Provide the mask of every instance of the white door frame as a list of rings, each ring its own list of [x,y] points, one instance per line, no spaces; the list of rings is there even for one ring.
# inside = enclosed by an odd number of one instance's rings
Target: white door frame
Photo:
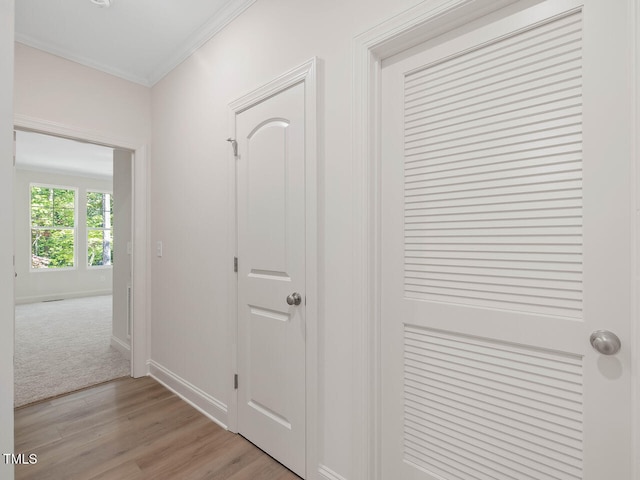
[[[148,375],[149,344],[148,337],[149,331],[149,314],[148,265],[148,195],[148,147],[137,140],[129,138],[113,137],[96,132],[34,118],[24,115],[14,114],[14,124],[15,128],[113,147],[133,151],[133,174],[132,191],[133,201],[132,224],[132,250],[133,254],[132,273],[132,284],[133,304],[131,342],[131,375],[136,378]]]
[[[380,480],[380,431],[381,425],[380,390],[380,243],[381,239],[380,220],[380,113],[381,86],[380,81],[383,60],[516,1],[512,0],[479,1],[475,0],[428,0],[372,28],[354,39],[353,60],[354,67],[353,98],[353,152],[354,252],[358,252],[354,259],[354,322],[353,343],[354,357],[353,392],[353,480]],[[629,61],[635,111],[630,121],[633,127],[635,164],[630,172],[636,215],[634,222],[634,246],[633,310],[636,320],[640,311],[638,289],[640,285],[640,195],[637,188],[640,183],[640,95],[639,79],[640,57],[640,5],[638,0],[628,0],[629,20],[632,24],[634,42],[630,46]],[[640,405],[640,324],[633,325],[632,364],[636,367],[633,373],[633,405]],[[633,416],[633,451],[640,449],[640,406]],[[640,475],[640,459],[636,458],[634,465],[634,479]],[[521,0],[530,5],[540,0]]]
[[[317,208],[318,204],[317,173],[317,122],[316,117],[317,59],[313,58],[303,64],[283,74],[272,81],[236,100],[229,105],[229,126],[230,140],[235,138],[236,115],[292,86],[304,83],[305,141],[305,223],[306,311],[305,315],[306,327],[306,473],[305,479],[309,480],[316,478],[318,459],[317,449],[318,445],[317,415],[318,391],[318,248]],[[228,429],[233,432],[237,432],[238,396],[233,384],[233,378],[237,371],[237,340],[238,320],[237,301],[238,297],[237,284],[237,275],[233,270],[233,257],[237,256],[237,210],[236,199],[237,181],[234,150],[230,148],[230,161],[234,167],[229,169],[228,254],[229,260],[229,339],[231,347],[230,369],[228,373],[230,393],[227,416]]]

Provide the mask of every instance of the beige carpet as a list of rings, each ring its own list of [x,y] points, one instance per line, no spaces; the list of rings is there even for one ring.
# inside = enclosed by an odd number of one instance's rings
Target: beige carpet
[[[112,296],[91,297],[21,305],[16,305],[15,338],[15,403],[16,407],[130,374],[130,360],[110,345],[112,309]]]

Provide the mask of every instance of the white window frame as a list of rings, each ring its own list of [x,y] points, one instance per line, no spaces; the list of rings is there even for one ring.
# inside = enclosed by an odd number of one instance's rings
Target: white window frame
[[[55,272],[76,270],[78,265],[78,203],[79,189],[76,187],[35,182],[29,184],[28,194],[29,216],[29,272]],[[32,212],[31,194],[33,187],[37,187],[53,189],[69,190],[74,192],[74,204],[73,211],[74,223],[73,227],[34,227],[33,223]],[[32,232],[34,229],[43,230],[72,230],[74,242],[73,245],[73,266],[69,267],[47,268],[34,268],[32,260]]]
[[[89,260],[89,233],[92,231],[102,231],[109,230],[113,231],[113,223],[107,228],[89,227],[88,222],[88,216],[85,212],[85,225],[86,233],[85,237],[86,263],[87,269],[109,269],[113,267],[113,262],[108,265],[90,265]],[[113,198],[113,193],[107,190],[93,189],[87,188],[85,192],[85,203],[84,207],[86,212],[88,202],[88,198],[90,193],[97,193],[105,195],[109,195],[112,200]],[[110,246],[113,250],[113,241]]]

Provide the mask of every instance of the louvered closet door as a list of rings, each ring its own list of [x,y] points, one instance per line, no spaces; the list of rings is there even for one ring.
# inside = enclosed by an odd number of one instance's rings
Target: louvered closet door
[[[382,85],[381,252],[382,479],[467,480],[631,480],[630,328],[631,308],[631,176],[630,87],[625,66],[628,30],[626,1],[569,2],[554,0],[529,7],[520,2],[383,63]],[[589,343],[590,333],[603,328],[618,334],[623,347],[615,357],[598,354]]]

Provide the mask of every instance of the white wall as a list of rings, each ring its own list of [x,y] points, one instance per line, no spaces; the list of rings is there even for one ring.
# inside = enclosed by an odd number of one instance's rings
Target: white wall
[[[135,213],[134,238],[134,300],[133,372],[136,377],[147,373],[148,347],[147,317],[149,301],[147,251],[148,225],[148,178],[149,148],[151,133],[150,102],[150,89],[21,44],[15,44],[15,70],[14,119],[17,125],[45,132],[82,139],[117,147],[123,147],[136,150],[134,165],[134,209]]]
[[[351,323],[353,280],[351,163],[352,45],[354,36],[419,2],[412,0],[327,0],[321,1],[273,0],[259,1],[152,89],[153,161],[151,168],[152,242],[163,241],[163,258],[152,258],[152,361],[226,405],[230,396],[229,361],[231,357],[227,328],[229,309],[227,274],[231,264],[226,233],[229,170],[233,165],[226,139],[230,133],[228,103],[316,55],[320,60],[319,94],[320,206],[320,383],[320,460],[328,470],[348,479],[357,477],[351,470],[351,425],[354,408],[351,397],[352,381]]]
[[[13,54],[14,18],[14,0],[0,0],[0,86],[0,159],[0,202],[3,206],[0,210],[0,224],[5,227],[0,229],[0,302],[0,373],[0,453],[14,453],[14,447],[13,424],[14,426],[13,407],[14,392],[13,381],[14,321],[13,292],[13,228],[13,211],[12,207],[13,197],[13,106]],[[14,469],[0,458],[0,477],[9,480],[14,479]]]
[[[18,274],[15,284],[15,301],[19,304],[55,299],[110,294],[112,290],[112,267],[88,267],[86,249],[86,190],[111,192],[113,188],[111,179],[104,180],[82,177],[24,170],[17,170],[14,185],[15,237],[16,273]],[[77,188],[77,216],[76,265],[74,269],[65,270],[47,269],[31,269],[30,232],[30,187],[31,183]]]
[[[132,174],[131,152],[115,149],[113,165],[114,223],[114,254],[113,277],[113,302],[112,345],[122,351],[130,348],[130,339],[128,333],[129,306],[128,295],[128,289],[131,285],[131,260],[130,249],[132,242]]]
[[[18,43],[15,43],[15,80],[14,111],[16,115],[50,122],[56,126],[62,125],[81,131],[96,133],[98,137],[129,139],[134,146],[143,145],[149,140],[151,128],[150,117],[150,90],[142,86]]]

